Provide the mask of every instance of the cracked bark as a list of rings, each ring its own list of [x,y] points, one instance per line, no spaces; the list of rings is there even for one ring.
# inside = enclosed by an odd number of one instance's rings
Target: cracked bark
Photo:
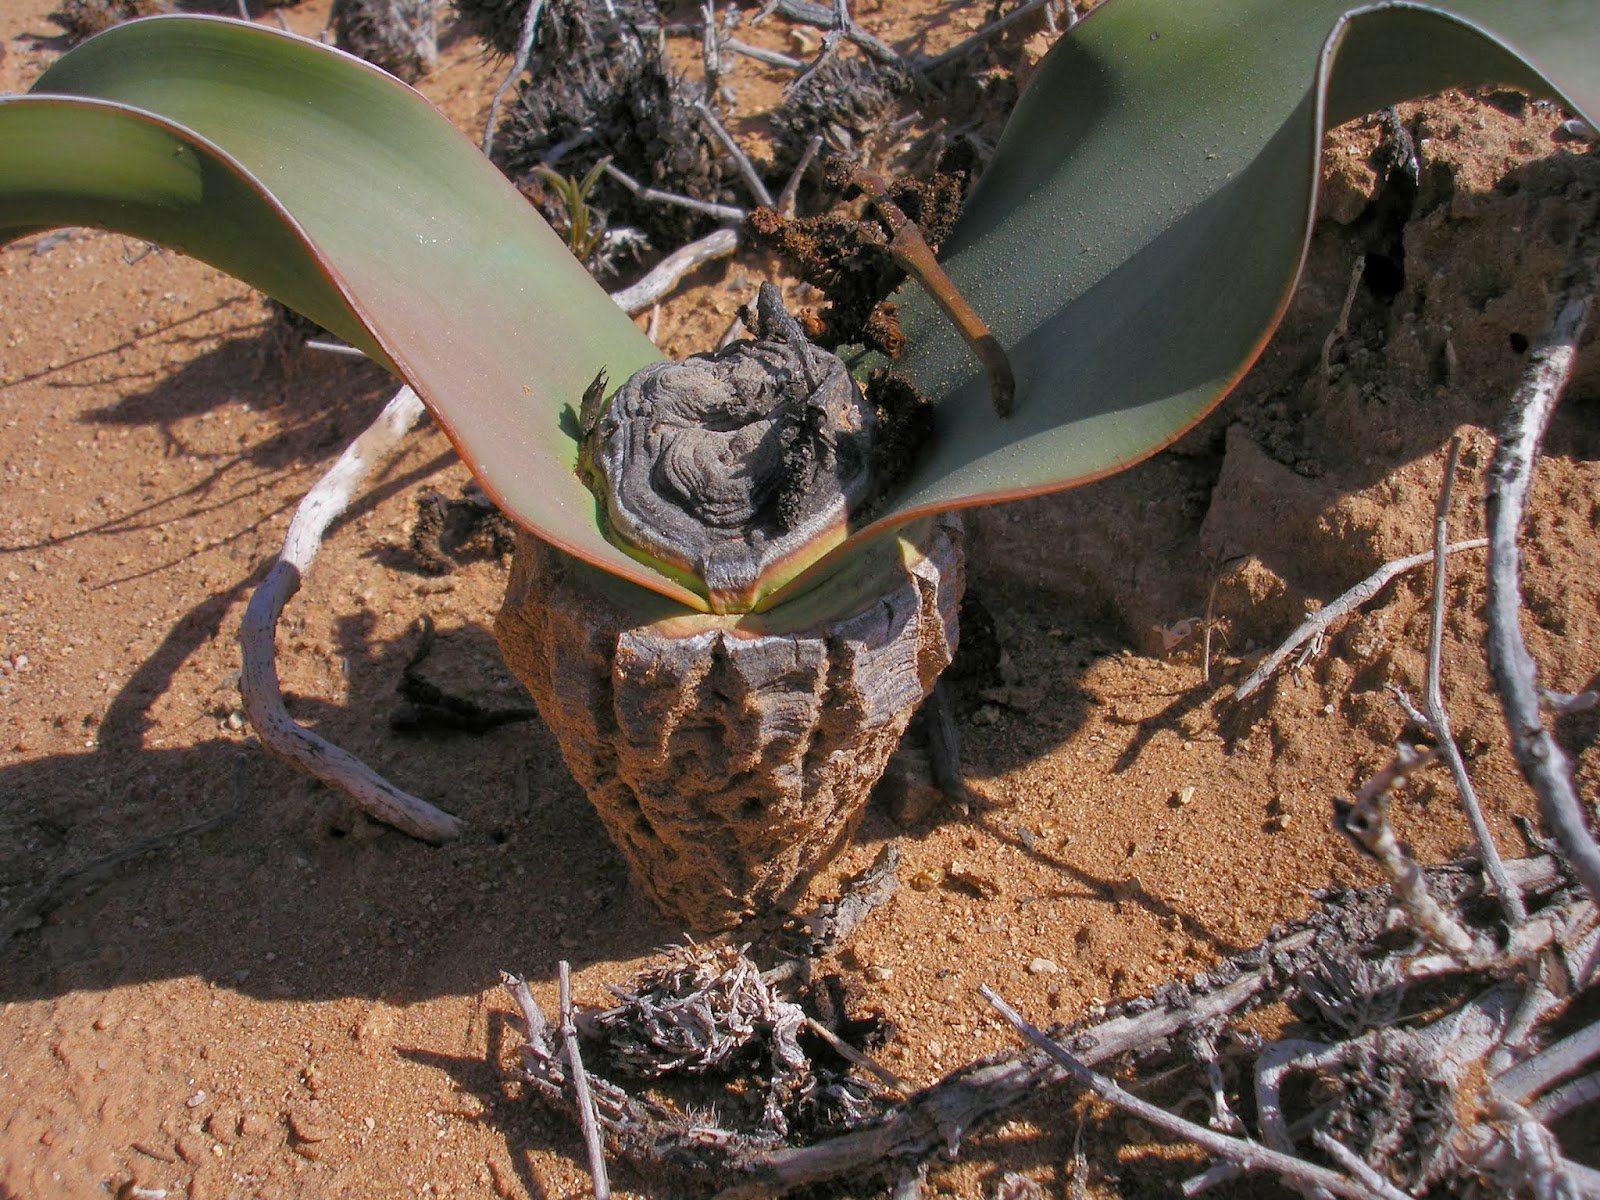
[[[851,513],[872,492],[873,441],[886,433],[840,358],[810,344],[768,283],[745,318],[754,336],[719,352],[644,368],[603,404],[605,377],[597,379],[581,402],[582,466],[614,537],[660,565],[704,580],[713,613],[697,614],[580,563],[526,535],[520,537],[496,632],[504,657],[531,694],[642,890],[664,911],[694,929],[726,928],[754,910],[787,904],[848,839],[910,718],[952,656],[963,580],[960,525],[955,517],[927,519],[878,541],[820,584],[764,614],[743,613],[765,586],[803,567],[847,528]]]
[[[888,542],[835,606],[816,595],[767,616],[694,614],[645,594],[525,536],[519,541],[507,594],[495,628],[505,659],[531,694],[639,886],[660,908],[692,929],[726,928],[751,911],[789,902],[848,839],[910,717],[954,652],[963,575],[959,522],[946,516],[907,530],[910,553]]]

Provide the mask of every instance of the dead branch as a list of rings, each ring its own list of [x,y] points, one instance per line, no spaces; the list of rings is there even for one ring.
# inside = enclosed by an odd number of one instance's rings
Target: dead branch
[[[986,985],[981,985],[978,992],[1014,1027],[1078,1083],[1107,1102],[1247,1170],[1269,1170],[1303,1187],[1319,1188],[1351,1200],[1371,1200],[1372,1190],[1365,1184],[1248,1139],[1229,1136],[1194,1123],[1131,1094],[1106,1076],[1094,1071],[1032,1025]],[[1405,1193],[1387,1184],[1375,1193],[1384,1200],[1409,1200]]]
[[[1520,896],[1505,876],[1503,864],[1451,728],[1442,693],[1442,650],[1445,616],[1449,508],[1460,454],[1460,438],[1455,436],[1450,442],[1441,490],[1436,506],[1434,527],[1432,603],[1424,698],[1428,730],[1438,743],[1440,753],[1449,768],[1475,838],[1482,861],[1511,926],[1519,925],[1527,915]]]
[[[559,984],[560,1032],[563,1052],[569,1068],[575,1104],[587,1152],[595,1200],[609,1200],[610,1190],[597,1115],[582,1061],[573,1014],[569,963],[563,959],[558,966]]]
[[[806,921],[809,943],[804,950],[809,958],[817,958],[836,951],[850,939],[870,912],[888,902],[898,890],[897,873],[901,858],[899,843],[890,841],[867,869],[845,882],[837,899],[823,903]]]
[[[1575,1072],[1600,1055],[1600,1022],[1596,1022],[1557,1042],[1501,1074],[1496,1081],[1499,1091],[1516,1102],[1525,1102],[1562,1078]]]
[[[722,43],[723,47],[765,64],[796,71],[801,70],[805,65],[803,61],[781,52],[755,46],[733,38],[727,38]]]
[[[1324,896],[1322,909],[1306,921],[1274,932],[1260,945],[1185,984],[1171,984],[1055,1034],[1057,1042],[1087,1065],[1116,1064],[1157,1050],[1187,1047],[1193,1034],[1212,1031],[1274,1000],[1316,1008],[1331,1025],[1360,1032],[1363,1022],[1388,1012],[1381,997],[1414,981],[1473,981],[1483,970],[1448,954],[1363,962],[1385,930],[1394,894],[1386,887]],[[631,1156],[708,1170],[731,1181],[723,1200],[769,1196],[846,1174],[913,1171],[936,1153],[955,1154],[967,1133],[1070,1074],[1038,1047],[971,1062],[863,1124],[808,1145],[793,1145],[766,1129],[744,1133],[700,1122],[687,1131],[683,1115],[592,1076],[601,1126]],[[1568,890],[1558,864],[1547,857],[1505,863],[1508,879],[1538,904],[1538,915],[1519,928],[1492,967],[1497,971],[1517,971],[1559,945],[1579,948],[1597,936],[1595,909]],[[1520,1004],[1501,987],[1485,1017],[1467,1028],[1441,1019],[1428,1028],[1423,1045],[1468,1046],[1478,1061],[1486,1057],[1489,1031],[1513,1027]],[[547,1035],[534,1034],[525,1049],[526,1077],[540,1095],[563,1106],[570,1105],[570,1089]],[[1444,904],[1466,912],[1486,892],[1481,871],[1465,866],[1426,869],[1425,884]],[[546,1028],[535,1004],[513,989],[531,1029]],[[1302,1119],[1287,1123],[1290,1138],[1311,1135],[1318,1126]],[[1214,1170],[1195,1182],[1190,1194],[1224,1177]],[[594,1018],[580,1014],[578,1025],[594,1027]]]
[[[966,57],[1021,21],[1043,10],[1047,13],[1054,0],[1027,0],[1011,11],[989,22],[958,44],[934,56],[918,60],[917,65],[922,71],[933,71]],[[1069,7],[1067,11],[1073,16],[1071,23],[1075,23],[1075,11]]]
[[[723,228],[680,248],[662,260],[645,276],[633,284],[612,293],[612,299],[627,313],[634,315],[656,303],[674,288],[683,277],[704,264],[733,253],[740,241],[738,230]]]
[[[355,756],[296,723],[284,707],[275,660],[275,626],[286,604],[298,591],[330,524],[345,511],[354,493],[422,415],[422,402],[409,387],[401,388],[369,428],[357,437],[301,502],[291,521],[280,556],[250,599],[241,629],[242,666],[240,688],[244,709],[264,746],[308,773],[348,795],[357,806],[379,820],[423,840],[438,843],[455,839],[464,827],[462,820],[394,786]]]
[[[695,99],[693,106],[709,130],[730,156],[756,203],[768,207],[774,206],[772,196],[751,162],[716,113],[704,99]]]
[[[614,179],[638,199],[649,202],[662,203],[695,211],[722,221],[741,222],[749,215],[745,208],[699,200],[692,197],[658,189],[642,184],[608,160],[604,160],[604,169],[607,175]]]
[[[485,157],[490,157],[501,108],[504,99],[519,78],[528,67],[543,6],[544,0],[530,0],[518,33],[518,40],[512,63],[492,96],[481,141],[481,150]]]
[[[1311,615],[1239,685],[1234,694],[1236,700],[1247,699],[1296,650],[1305,643],[1321,636],[1336,620],[1353,611],[1369,600],[1400,574],[1433,560],[1435,554],[1431,550],[1387,562],[1371,575]],[[1471,539],[1445,547],[1446,555],[1487,546],[1488,539]]]
[[[883,63],[905,65],[905,61],[893,48],[860,27],[850,15],[846,0],[833,0],[831,5],[818,4],[808,0],[770,0],[751,20],[752,26],[775,11],[791,20],[824,29],[823,47],[818,57],[807,70],[807,74],[817,68],[833,52],[840,39],[854,43],[872,57]]]
[[[821,150],[823,143],[822,135],[816,133],[809,140],[797,164],[779,195],[777,205],[778,213],[786,220],[794,220],[796,213],[796,205],[799,188],[805,175]]]
[[[1419,752],[1402,743],[1390,764],[1367,781],[1352,804],[1336,803],[1335,826],[1378,864],[1389,881],[1397,902],[1415,927],[1431,944],[1464,961],[1493,949],[1480,946],[1459,921],[1440,905],[1426,888],[1422,870],[1400,842],[1388,820],[1386,809],[1388,795],[1405,784],[1407,776],[1434,759],[1433,752]]]
[[[1600,1070],[1587,1074],[1549,1093],[1534,1104],[1532,1110],[1537,1118],[1546,1123],[1558,1120],[1581,1107],[1600,1101]]]
[[[1517,389],[1490,468],[1486,505],[1490,547],[1488,571],[1488,643],[1490,671],[1505,714],[1515,758],[1538,798],[1547,825],[1560,845],[1570,867],[1593,899],[1600,900],[1600,847],[1590,832],[1565,753],[1543,724],[1536,666],[1520,629],[1521,590],[1518,541],[1534,462],[1548,419],[1569,377],[1590,303],[1575,280],[1566,288],[1549,331],[1531,354],[1521,385]]]

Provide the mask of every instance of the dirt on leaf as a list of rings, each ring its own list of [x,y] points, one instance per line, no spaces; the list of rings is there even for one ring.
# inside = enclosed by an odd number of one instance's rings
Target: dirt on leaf
[[[578,1131],[504,1078],[518,1035],[497,971],[520,972],[553,1012],[558,960],[571,960],[577,1001],[595,1005],[681,934],[643,900],[538,721],[405,734],[390,726],[427,617],[434,633],[425,679],[492,712],[526,705],[489,633],[508,572],[503,555],[465,554],[442,575],[420,566],[412,548],[424,496],[460,496],[469,478],[437,427],[416,433],[332,533],[278,632],[281,679],[292,715],[470,824],[461,842],[434,849],[371,822],[329,791],[262,753],[240,711],[236,630],[299,498],[393,391],[372,365],[286,346],[263,298],[202,264],[113,235],[71,229],[0,248],[0,1152],[0,1196],[580,1196],[589,1185]],[[1303,284],[1260,362],[1221,409],[1170,450],[1103,484],[968,515],[969,591],[991,626],[982,665],[952,675],[971,811],[874,807],[846,852],[812,887],[814,901],[899,838],[902,888],[828,968],[893,1031],[877,1057],[915,1087],[1014,1041],[974,991],[988,982],[1043,1025],[1202,970],[1308,910],[1313,889],[1377,882],[1374,870],[1328,828],[1333,802],[1386,762],[1406,722],[1388,689],[1422,690],[1428,573],[1405,574],[1247,701],[1231,687],[1306,614],[1390,560],[1426,548],[1447,442],[1463,439],[1451,536],[1477,537],[1494,428],[1549,315],[1549,288],[1600,197],[1600,154],[1560,134],[1560,111],[1504,92],[1438,97],[1399,110],[1422,166],[1396,216],[1389,122],[1374,116],[1329,134],[1323,200]],[[1526,632],[1547,687],[1574,693],[1595,686],[1600,631],[1600,344],[1591,332],[1546,442],[1525,535]],[[1493,831],[1510,854],[1535,806],[1511,758],[1484,662],[1482,555],[1452,558],[1444,694]],[[930,1168],[929,1195],[989,1198],[1009,1171],[1066,1196],[1078,1116],[1045,1094]],[[711,347],[771,267],[760,252],[702,270],[659,309],[656,340],[676,356]],[[1200,1158],[1103,1116],[1084,1129],[1092,1196],[1171,1194]],[[440,67],[419,86],[474,138],[500,74],[473,39],[445,37]],[[0,91],[24,88],[66,48],[46,0],[10,0],[0,15]],[[1455,859],[1471,844],[1447,777],[1432,769],[1392,813],[1422,861]],[[864,24],[896,45],[949,45],[985,20],[987,5],[855,5]],[[1557,722],[1586,797],[1600,784],[1599,722],[1592,712]],[[703,1183],[614,1163],[613,1182],[623,1196],[699,1197]],[[725,78],[745,103],[774,96],[784,72],[741,57]],[[817,43],[775,20],[747,33],[789,53]],[[328,17],[317,0],[280,11],[290,28],[315,36]]]

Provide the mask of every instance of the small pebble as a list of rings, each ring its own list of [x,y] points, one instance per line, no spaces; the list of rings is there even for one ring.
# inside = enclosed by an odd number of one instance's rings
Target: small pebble
[[[1175,797],[1175,804],[1179,807],[1187,806],[1194,799],[1197,789],[1194,785],[1186,785],[1178,791]]]
[[[864,975],[870,982],[885,982],[893,977],[893,970],[886,966],[875,964],[866,968]]]
[[[227,729],[237,732],[243,729],[245,724],[244,718],[241,713],[235,711],[229,713],[224,723]]]
[[[1035,957],[1029,962],[1028,969],[1029,973],[1035,975],[1051,975],[1059,973],[1060,967],[1051,959],[1040,957]]]
[[[192,1109],[196,1108],[203,1104],[207,1098],[207,1092],[202,1089],[190,1096],[185,1102],[186,1107]]]

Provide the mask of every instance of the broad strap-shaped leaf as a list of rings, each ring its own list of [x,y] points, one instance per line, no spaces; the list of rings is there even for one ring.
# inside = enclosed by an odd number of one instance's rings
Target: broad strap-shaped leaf
[[[563,421],[602,366],[615,385],[660,354],[590,278],[540,217],[467,140],[416,92],[360,60],[304,39],[248,23],[216,18],[163,17],[118,26],[66,54],[45,73],[28,96],[0,99],[0,242],[48,227],[82,224],[116,230],[182,250],[273,294],[397,370],[421,395],[493,499],[517,522],[571,553],[697,608],[705,602],[608,543],[598,529],[593,498],[574,474],[577,443]]]
[[[1015,416],[995,417],[973,357],[919,289],[903,288],[901,317],[907,348],[902,367],[937,403],[938,439],[891,511],[833,555],[853,553],[860,540],[911,515],[1057,490],[1113,474],[1166,446],[1201,419],[1248,369],[1282,316],[1301,267],[1313,217],[1322,135],[1327,128],[1371,110],[1454,86],[1504,83],[1560,99],[1592,122],[1600,115],[1600,7],[1592,0],[1453,0],[1449,3],[1352,5],[1346,0],[1109,0],[1061,38],[1022,97],[994,157],[942,255],[945,267],[1009,351],[1019,381]],[[804,586],[832,566],[825,560],[796,586]]]

